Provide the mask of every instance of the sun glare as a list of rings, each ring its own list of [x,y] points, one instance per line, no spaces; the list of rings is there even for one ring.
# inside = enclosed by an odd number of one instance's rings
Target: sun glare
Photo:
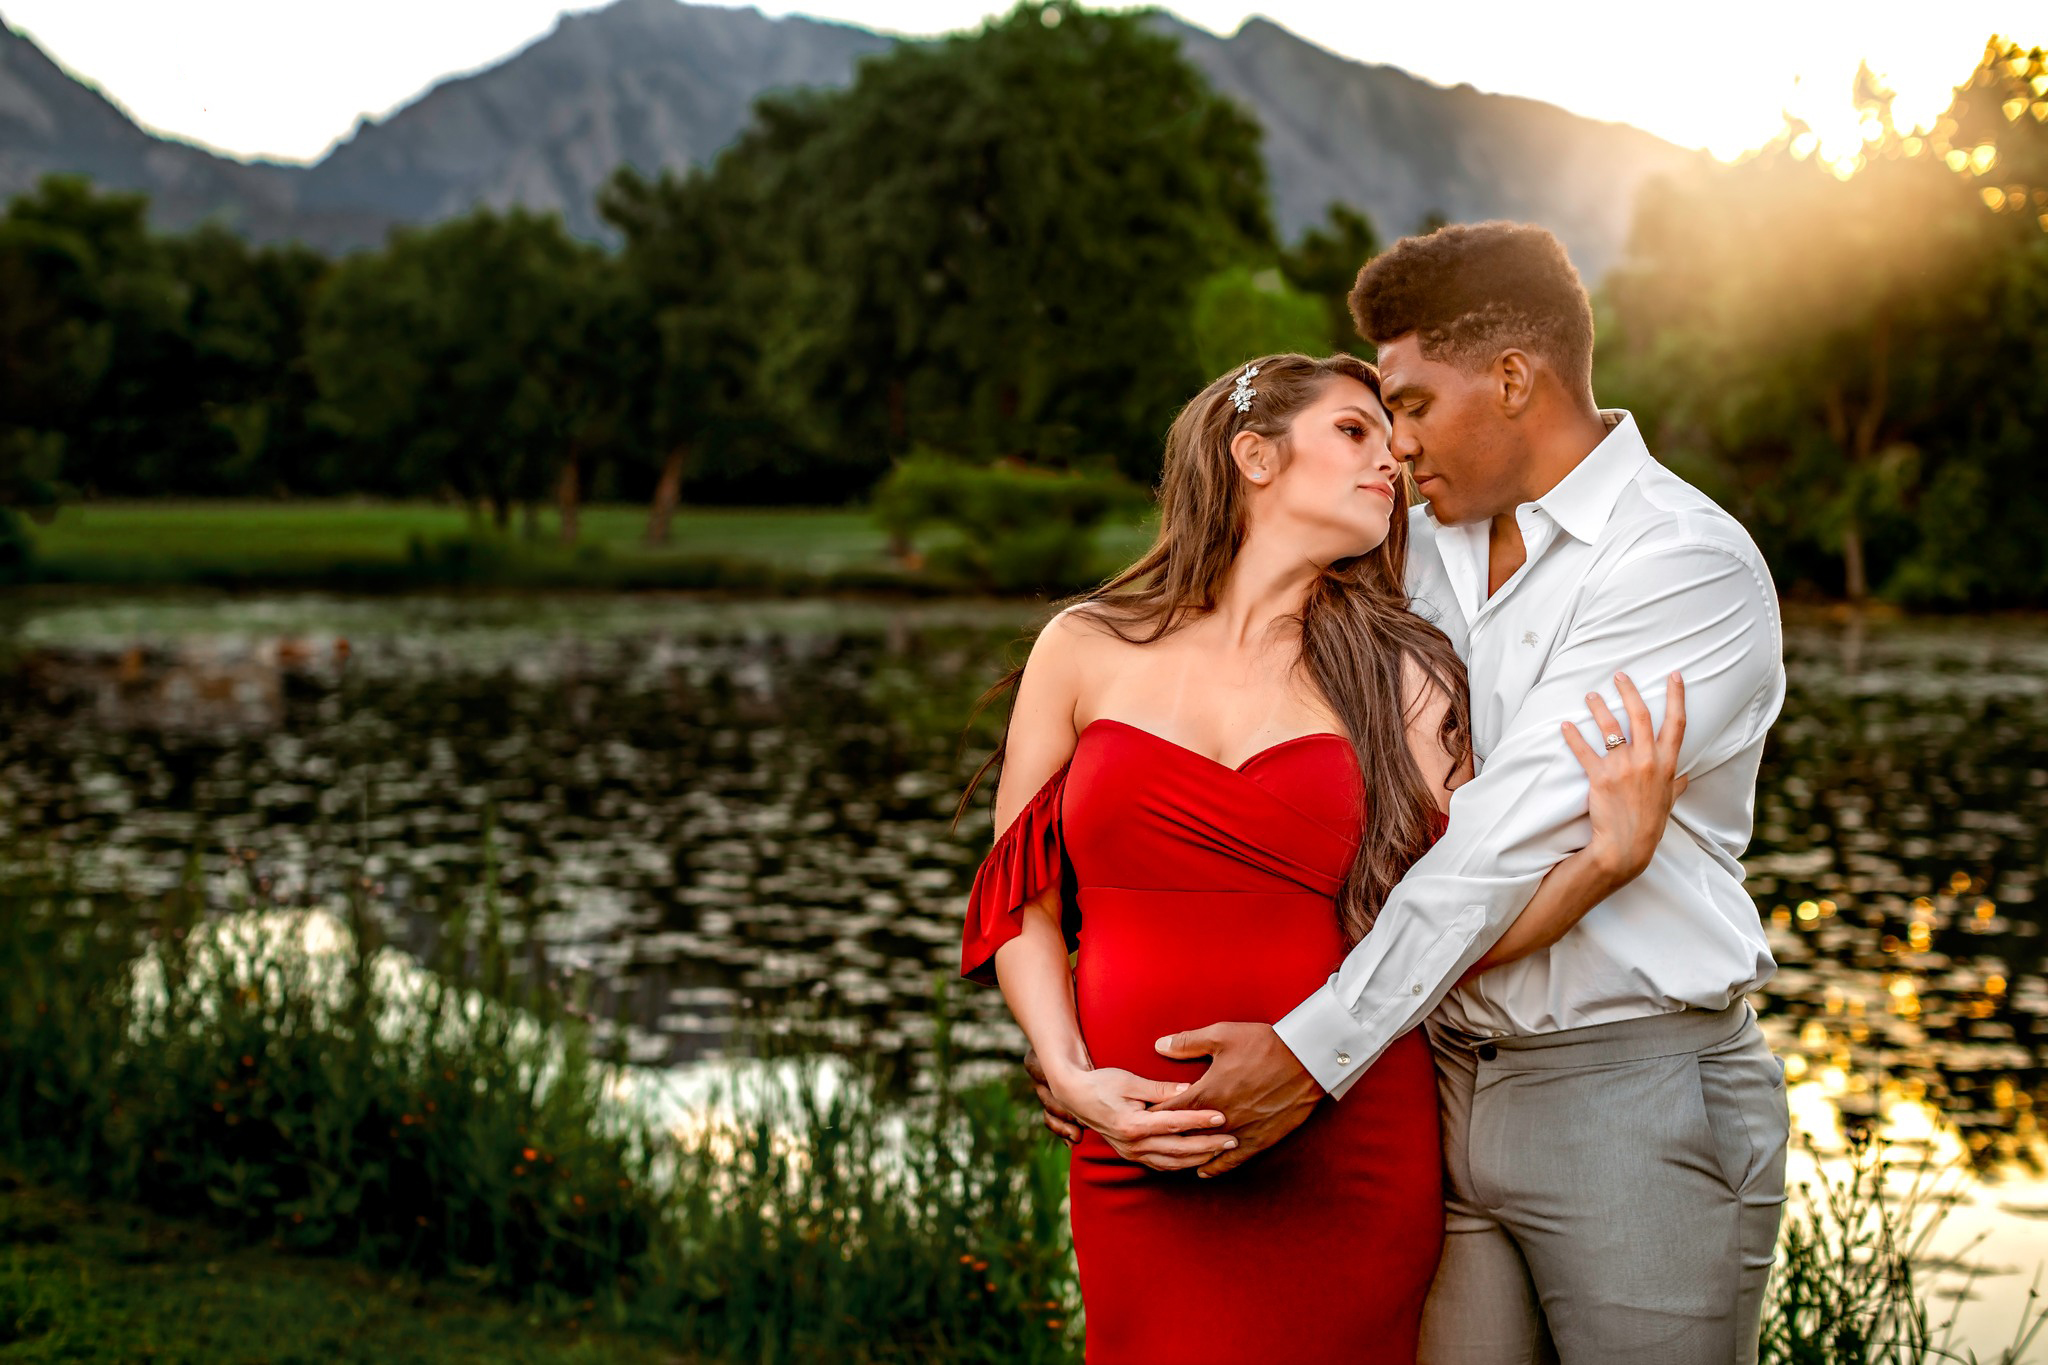
[[[1845,27],[1826,18],[1818,9],[1788,9],[1770,40],[1759,43],[1749,69],[1722,67],[1715,98],[1689,110],[1698,118],[1707,149],[1722,161],[1734,161],[1766,142],[1772,130],[1758,126],[1760,112],[1774,107],[1809,130],[1796,139],[1792,150],[1803,158],[1811,155],[1843,177],[1860,168],[1866,147],[1882,133],[1875,116],[1855,106],[1858,63],[1868,66],[1880,86],[1893,92],[1893,122],[1902,134],[1920,134],[1923,144],[1908,147],[1909,154],[1918,154],[1953,97],[1955,87],[1967,79],[1984,51],[1985,40],[2016,17],[2002,6],[1965,4],[1950,22],[1878,23]],[[2041,33],[2032,31],[2007,34],[2028,43],[2041,41]]]
[[[1801,80],[1783,106],[1785,114],[1804,123],[1808,129],[1793,140],[1792,151],[1802,159],[1813,155],[1844,179],[1863,166],[1865,146],[1881,137],[1883,128],[1874,114],[1855,108],[1853,81],[1831,81],[1824,90],[1818,82]],[[1968,76],[1973,64],[1967,57],[1959,65],[1949,60],[1889,70],[1873,68],[1880,85],[1894,91],[1893,120],[1899,131],[1929,134],[1953,97],[1954,87]],[[1712,149],[1726,161],[1740,155],[1742,148],[1731,155],[1718,146]],[[1909,150],[1917,154],[1920,149],[1916,142]]]

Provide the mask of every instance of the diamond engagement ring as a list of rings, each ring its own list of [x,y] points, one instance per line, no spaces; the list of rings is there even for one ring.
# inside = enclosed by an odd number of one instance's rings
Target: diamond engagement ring
[[[1628,742],[1625,736],[1618,732],[1609,733],[1604,737],[1606,748],[1610,751],[1622,746]]]

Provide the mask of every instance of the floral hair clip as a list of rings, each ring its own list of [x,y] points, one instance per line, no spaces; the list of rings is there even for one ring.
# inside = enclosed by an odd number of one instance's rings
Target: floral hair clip
[[[1258,375],[1259,369],[1257,365],[1248,365],[1237,378],[1230,397],[1237,411],[1241,414],[1249,411],[1257,392],[1249,383],[1250,379]]]

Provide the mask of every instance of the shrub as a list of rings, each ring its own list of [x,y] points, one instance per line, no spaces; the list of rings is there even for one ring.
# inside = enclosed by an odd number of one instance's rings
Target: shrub
[[[1191,310],[1191,323],[1203,375],[1215,376],[1240,367],[1260,355],[1294,352],[1320,356],[1329,347],[1327,303],[1288,287],[1277,268],[1256,269],[1240,265],[1210,276],[1196,291]]]
[[[12,583],[22,581],[30,577],[33,566],[34,542],[17,514],[8,507],[0,506],[0,583]]]
[[[1097,530],[1112,517],[1135,517],[1151,504],[1148,491],[1116,474],[1052,471],[1007,462],[978,466],[923,450],[901,461],[875,492],[872,507],[879,524],[906,550],[920,533],[939,527],[954,537],[935,541],[925,557],[930,569],[980,588],[1006,592],[1059,591],[1082,586],[1099,576],[1095,543]]]

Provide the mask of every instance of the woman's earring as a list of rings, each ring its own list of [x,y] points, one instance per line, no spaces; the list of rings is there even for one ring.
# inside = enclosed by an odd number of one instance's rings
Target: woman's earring
[[[1264,470],[1251,470],[1251,478],[1256,481],[1263,481],[1265,475]]]

